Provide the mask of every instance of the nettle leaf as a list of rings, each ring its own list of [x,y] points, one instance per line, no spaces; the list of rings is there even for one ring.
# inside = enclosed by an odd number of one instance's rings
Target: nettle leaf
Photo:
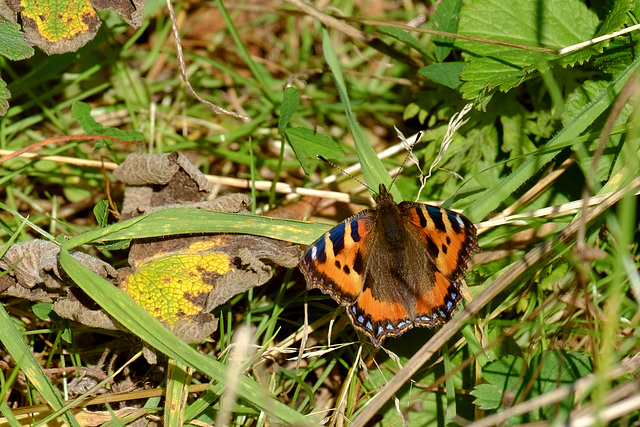
[[[507,4],[499,0],[475,0],[462,7],[459,29],[459,33],[484,38],[532,46],[541,46],[557,49],[591,39],[597,31],[599,20],[595,12],[589,10],[582,0],[552,0],[541,3],[536,0],[515,0]],[[529,75],[536,70],[549,68],[549,62],[558,59],[554,55],[490,44],[458,40],[455,45],[463,50],[463,54],[469,63],[462,73],[461,78],[464,82],[460,89],[466,99],[477,98],[481,92],[496,89],[506,91],[518,85]],[[593,54],[593,49],[572,56],[569,60],[563,60],[562,65],[583,61]]]
[[[333,159],[344,156],[344,151],[336,141],[326,135],[320,134],[311,129],[296,127],[285,129],[285,134],[306,174],[310,174],[310,170],[308,166],[308,158],[315,158],[319,155],[329,159]]]
[[[628,12],[632,11],[633,7],[633,0],[615,0],[611,6],[611,10],[608,13],[596,36],[605,35],[620,29],[626,24],[629,18]]]
[[[522,383],[522,372],[524,364],[524,359],[509,355],[489,363],[483,368],[483,377],[489,383],[476,386],[471,393],[476,399],[475,404],[479,405],[482,409],[489,410],[499,408],[502,404],[505,393],[511,393],[515,396]]]

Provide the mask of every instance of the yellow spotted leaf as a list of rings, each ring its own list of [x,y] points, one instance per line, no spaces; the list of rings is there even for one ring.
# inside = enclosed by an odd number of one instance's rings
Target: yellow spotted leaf
[[[124,284],[125,290],[135,301],[160,320],[166,322],[173,328],[179,321],[191,318],[201,313],[209,294],[214,288],[216,280],[225,274],[234,270],[230,255],[223,253],[199,253],[188,250],[181,253],[171,253],[164,256],[156,256],[149,261],[141,263],[133,274],[129,276]]]
[[[88,0],[20,0],[24,9],[21,13],[26,37],[48,54],[75,51],[93,38],[97,32],[100,25],[100,19]]]

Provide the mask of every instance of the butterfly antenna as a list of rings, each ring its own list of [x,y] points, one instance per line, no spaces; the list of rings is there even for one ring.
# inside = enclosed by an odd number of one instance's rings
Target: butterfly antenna
[[[345,170],[327,159],[321,155],[317,155],[317,159],[318,158],[323,161],[330,165],[339,170],[344,174],[348,176],[356,181],[373,192],[377,194],[377,191],[372,189],[371,187]]]

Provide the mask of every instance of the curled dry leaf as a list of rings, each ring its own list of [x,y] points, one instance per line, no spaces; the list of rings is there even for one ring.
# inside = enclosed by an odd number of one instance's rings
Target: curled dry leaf
[[[121,221],[150,211],[150,208],[162,207],[167,208],[175,204],[201,202],[210,194],[212,185],[200,171],[181,153],[174,152],[167,154],[130,154],[127,158],[114,172],[115,178],[126,185]]]
[[[58,264],[59,246],[52,242],[41,240],[34,240],[12,245],[0,260],[0,273],[5,272],[0,278],[0,296],[11,296],[41,302],[51,302],[67,295],[70,282]],[[115,284],[118,275],[115,269],[110,265],[89,255],[79,252],[75,252],[71,255],[78,261],[103,278]]]

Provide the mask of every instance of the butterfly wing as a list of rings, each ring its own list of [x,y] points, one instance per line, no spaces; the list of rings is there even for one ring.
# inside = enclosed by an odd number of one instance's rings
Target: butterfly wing
[[[372,210],[364,210],[342,222],[326,233],[307,248],[302,258],[300,268],[304,275],[309,289],[316,288],[330,295],[339,303],[343,305],[352,304],[362,292],[364,280],[365,262],[368,250],[371,246],[370,241],[374,236],[371,232],[375,225],[376,213]]]
[[[431,327],[448,321],[461,298],[460,289],[460,281],[464,276],[472,253],[478,250],[475,227],[469,220],[462,215],[452,211],[437,207],[420,203],[402,202],[398,205],[402,216],[407,222],[411,231],[422,247],[422,253],[427,256],[425,272],[428,276],[420,281],[419,285],[422,289],[418,292],[415,302],[415,317],[413,321],[416,325]]]

